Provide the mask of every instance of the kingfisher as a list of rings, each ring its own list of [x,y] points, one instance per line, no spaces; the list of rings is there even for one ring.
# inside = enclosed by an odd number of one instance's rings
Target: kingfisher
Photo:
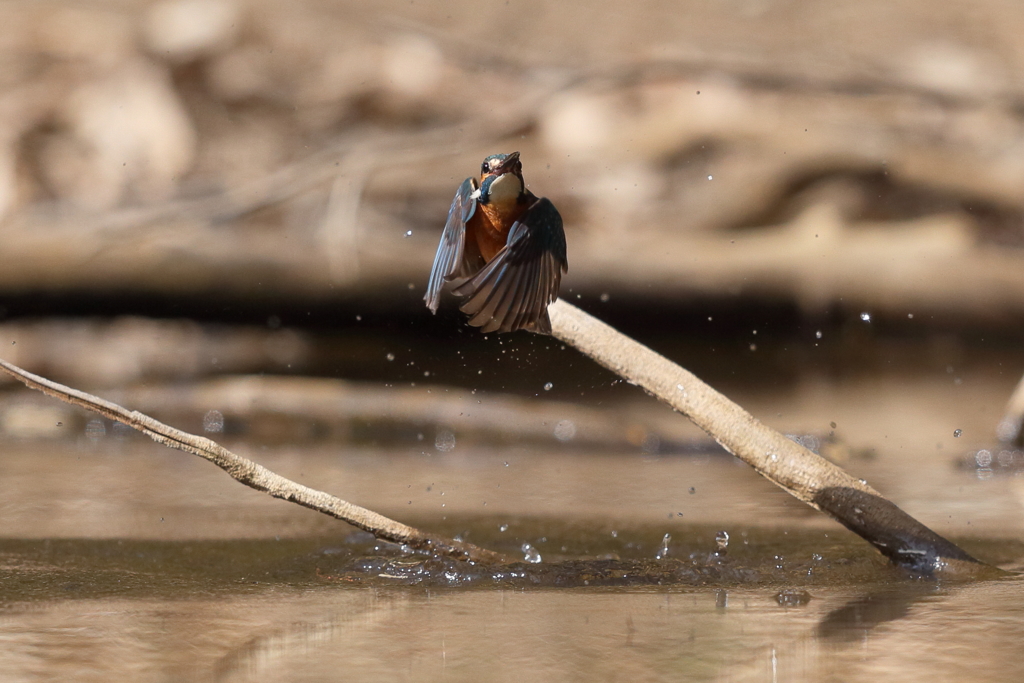
[[[561,216],[549,199],[536,197],[525,185],[519,153],[489,155],[483,162],[479,179],[471,177],[462,182],[453,199],[435,258],[424,299],[428,308],[436,314],[444,282],[458,280],[452,293],[465,299],[459,310],[469,315],[469,324],[488,332],[509,332],[522,329],[551,334],[551,325],[546,307],[557,299],[562,274],[567,271],[566,245]]]

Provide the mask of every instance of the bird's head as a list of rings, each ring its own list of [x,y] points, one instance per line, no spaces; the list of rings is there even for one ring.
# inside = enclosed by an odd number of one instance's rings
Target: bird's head
[[[498,154],[487,157],[482,163],[479,193],[479,201],[483,204],[495,203],[499,205],[517,201],[524,192],[525,188],[522,173],[522,165],[519,158],[519,152],[514,152],[510,154]]]

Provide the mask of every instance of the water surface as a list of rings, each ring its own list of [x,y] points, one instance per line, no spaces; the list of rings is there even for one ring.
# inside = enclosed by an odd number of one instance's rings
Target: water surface
[[[862,540],[791,498],[721,451],[600,451],[534,442],[493,444],[450,427],[454,444],[409,429],[398,439],[260,443],[235,434],[224,439],[230,447],[294,479],[408,522],[523,557],[523,563],[496,571],[409,554],[330,519],[242,487],[208,463],[107,426],[58,438],[5,441],[0,462],[0,678],[15,680],[563,680],[858,681],[888,676],[902,680],[1015,680],[1024,673],[1015,649],[1024,635],[1024,595],[1016,578],[971,584],[934,583],[892,568]],[[834,429],[846,445],[846,466],[926,523],[987,561],[1013,570],[1021,565],[1022,481],[1013,471],[985,471],[971,465],[971,453],[985,445],[1012,380],[993,372],[959,376],[883,377],[839,382],[811,378],[782,390],[735,395],[761,418],[787,431],[825,435]]]

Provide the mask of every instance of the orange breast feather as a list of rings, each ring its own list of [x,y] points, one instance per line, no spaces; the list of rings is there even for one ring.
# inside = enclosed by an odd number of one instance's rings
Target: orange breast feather
[[[482,255],[486,261],[490,261],[506,244],[508,234],[514,222],[521,216],[525,209],[525,204],[512,203],[511,206],[505,207],[492,203],[479,205],[477,210],[467,226],[467,231],[473,235]]]

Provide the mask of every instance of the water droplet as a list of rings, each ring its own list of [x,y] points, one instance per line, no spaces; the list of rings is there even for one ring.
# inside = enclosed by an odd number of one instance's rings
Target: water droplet
[[[553,383],[549,382],[548,382],[544,384],[543,389],[546,391],[550,391],[553,387]]]
[[[821,555],[816,553],[812,553],[812,560],[818,562],[819,562],[823,559]]]
[[[206,433],[222,433],[224,430],[224,418],[222,412],[215,410],[210,410],[205,415],[203,419],[203,428]]]
[[[860,319],[865,322],[869,322],[871,321],[871,317],[870,313],[866,312],[862,312],[860,315]]]
[[[508,530],[509,526],[508,524],[504,524],[500,525],[499,530],[500,532],[504,532]]]
[[[709,181],[713,179],[713,176],[712,175],[708,175],[707,178]]]
[[[611,536],[614,538],[618,538],[618,534],[617,530],[612,530],[611,532]]]
[[[1020,428],[1019,421],[1014,419],[1003,419],[998,425],[996,429],[996,434],[998,439],[1003,442],[1011,441],[1015,438]]]
[[[959,438],[962,434],[962,430],[960,429],[955,429],[953,434],[955,438]]]
[[[554,436],[561,442],[567,442],[573,439],[576,434],[576,428],[574,423],[570,420],[561,420],[556,425],[554,429]]]
[[[716,534],[715,539],[716,544],[719,552],[723,553],[727,550],[729,543],[729,535],[727,531],[721,530]]]
[[[822,332],[821,330],[817,330],[815,333],[815,337],[818,339],[821,339],[822,337]]]
[[[119,422],[112,422],[112,431],[114,436],[119,439],[124,439],[131,435],[133,431],[129,426]]]
[[[610,295],[607,293],[602,293],[599,298],[601,302],[608,302],[610,299]]]
[[[671,540],[671,534],[666,533],[663,538],[660,546],[655,556],[655,559],[663,559],[668,556],[670,551],[669,547]]]
[[[90,419],[85,428],[85,434],[89,439],[96,440],[105,436],[106,432],[105,426],[102,420],[96,419]]]
[[[454,449],[456,445],[456,438],[453,432],[444,428],[438,432],[435,438],[435,448],[440,452],[448,452]]]
[[[411,237],[413,235],[413,231],[412,230],[408,230],[404,233],[404,237],[407,238]]]
[[[908,319],[913,319],[914,315],[912,313],[908,313]]]
[[[820,440],[816,435],[809,434],[795,436],[793,440],[804,447],[816,453],[819,453],[820,447]]]
[[[696,491],[695,487],[689,487],[688,492],[688,493],[692,495],[696,493]]]
[[[775,463],[778,459],[778,455],[774,453],[770,453],[772,454],[769,454],[770,460]]]
[[[386,359],[389,361],[393,361],[395,360],[395,356],[393,353],[390,353],[386,354]]]
[[[795,589],[784,589],[777,594],[775,598],[777,603],[783,607],[799,607],[805,605],[814,598],[806,591]],[[808,568],[807,576],[814,576],[813,568]]]
[[[425,377],[429,377],[431,373],[429,372],[431,371],[424,371],[423,376]]]
[[[526,562],[536,564],[542,562],[542,557],[538,550],[528,543],[522,543],[521,549],[524,554],[524,558]]]

